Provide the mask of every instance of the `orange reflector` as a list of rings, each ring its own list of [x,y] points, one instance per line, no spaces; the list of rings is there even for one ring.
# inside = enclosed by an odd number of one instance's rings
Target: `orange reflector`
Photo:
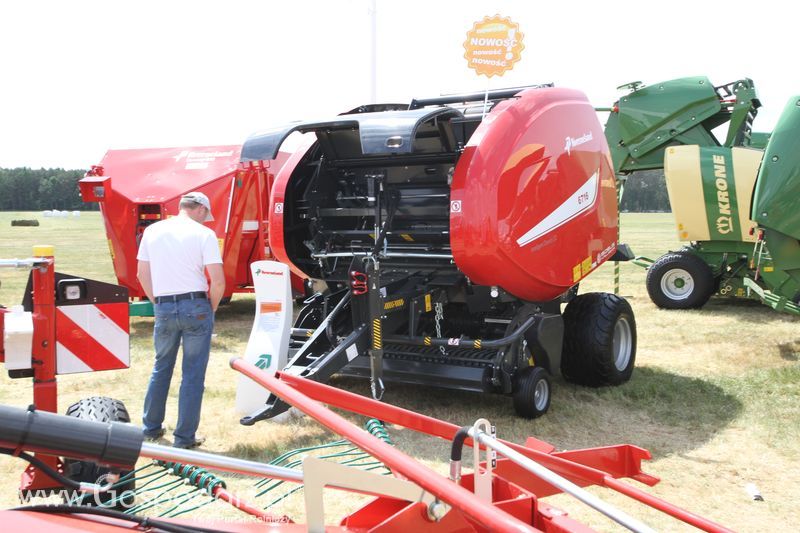
[[[260,306],[260,314],[281,312],[282,308],[282,304],[278,301],[279,302],[262,302]]]

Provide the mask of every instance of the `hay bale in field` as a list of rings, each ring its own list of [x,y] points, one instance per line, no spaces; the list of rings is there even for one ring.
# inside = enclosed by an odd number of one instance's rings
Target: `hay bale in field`
[[[11,226],[39,226],[39,221],[36,219],[18,219],[11,221]]]

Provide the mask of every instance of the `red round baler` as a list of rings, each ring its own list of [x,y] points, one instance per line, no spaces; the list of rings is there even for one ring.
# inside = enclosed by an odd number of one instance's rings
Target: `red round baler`
[[[336,372],[371,377],[374,396],[383,394],[383,380],[510,394],[518,413],[529,418],[544,413],[550,402],[550,375],[563,374],[568,380],[594,386],[623,383],[631,377],[635,356],[636,332],[632,310],[624,299],[606,293],[576,294],[579,282],[617,252],[617,196],[609,149],[595,111],[582,92],[547,85],[411,101],[410,105],[368,105],[329,120],[296,123],[253,136],[242,147],[243,162],[273,158],[284,139],[293,132],[314,133],[315,139],[293,154],[277,174],[270,204],[270,240],[276,257],[298,273],[325,283],[296,319],[296,331],[311,337],[295,342],[289,371],[323,381]],[[268,405],[247,422],[279,412],[278,405]]]

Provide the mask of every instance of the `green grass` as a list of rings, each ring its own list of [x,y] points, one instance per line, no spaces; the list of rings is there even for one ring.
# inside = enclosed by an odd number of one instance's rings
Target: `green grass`
[[[800,477],[796,470],[800,454],[800,320],[754,303],[714,299],[699,311],[663,311],[652,305],[644,288],[645,270],[630,264],[621,265],[622,291],[635,311],[638,334],[637,368],[630,382],[618,388],[587,389],[556,380],[550,413],[532,422],[514,417],[510,398],[388,384],[385,401],[459,424],[469,424],[484,416],[497,425],[500,437],[520,443],[531,435],[565,449],[629,443],[651,450],[654,460],[644,465],[645,471],[661,477],[663,482],[647,491],[738,530],[776,530],[800,523]],[[308,418],[281,425],[268,421],[249,428],[240,426],[232,407],[237,375],[227,367],[229,357],[243,354],[252,322],[253,299],[243,294],[219,311],[208,377],[201,430],[208,438],[208,451],[267,461],[285,450],[332,440],[336,437]],[[83,213],[79,219],[46,219],[34,213],[0,213],[0,259],[29,257],[34,244],[55,244],[57,270],[103,281],[114,281],[100,213]],[[59,377],[60,410],[82,397],[98,393],[124,400],[135,422],[141,419],[142,400],[152,365],[152,318],[134,318],[131,323],[132,366],[130,370]],[[670,214],[624,214],[621,240],[630,244],[635,253],[653,258],[679,247]],[[399,428],[389,428],[397,447],[443,473],[447,471],[447,445]],[[681,530],[674,520],[603,490],[592,490],[659,530]],[[12,304],[20,302],[28,271],[0,269],[0,303]],[[11,380],[0,374],[0,402],[24,407],[32,400],[30,380]],[[557,496],[547,500],[602,531],[615,530],[611,523],[567,497]],[[1,457],[0,474],[6,485],[0,493],[0,506],[15,505],[15,489],[22,462]],[[581,291],[612,290],[613,265],[605,265],[582,284]],[[246,497],[252,493],[253,480],[225,474],[230,486]],[[368,396],[367,382],[334,377],[333,384]],[[217,503],[202,510],[199,516],[233,518],[242,516]],[[279,510],[302,519],[301,498],[292,496]],[[179,373],[175,374],[168,410],[168,424],[174,424]],[[751,502],[743,488],[753,482],[760,488],[766,502]],[[39,217],[41,227],[10,227],[10,219]],[[333,513],[352,507],[352,498],[331,503]],[[362,417],[347,415],[355,423],[362,425]]]
[[[74,273],[83,277],[109,282],[116,282],[109,251],[99,212],[82,212],[80,217],[71,216],[64,218],[43,217],[39,212],[0,212],[0,259],[31,258],[33,245],[54,245],[56,249],[56,268],[59,272]],[[28,275],[28,270],[4,269],[0,272],[0,303],[7,305],[20,303]],[[12,219],[37,219],[41,224],[37,227],[12,227],[10,223]]]

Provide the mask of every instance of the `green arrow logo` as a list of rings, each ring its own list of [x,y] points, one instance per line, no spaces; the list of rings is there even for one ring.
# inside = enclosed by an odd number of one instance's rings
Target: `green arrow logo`
[[[255,366],[263,370],[267,369],[271,363],[271,354],[261,354],[255,364]]]

